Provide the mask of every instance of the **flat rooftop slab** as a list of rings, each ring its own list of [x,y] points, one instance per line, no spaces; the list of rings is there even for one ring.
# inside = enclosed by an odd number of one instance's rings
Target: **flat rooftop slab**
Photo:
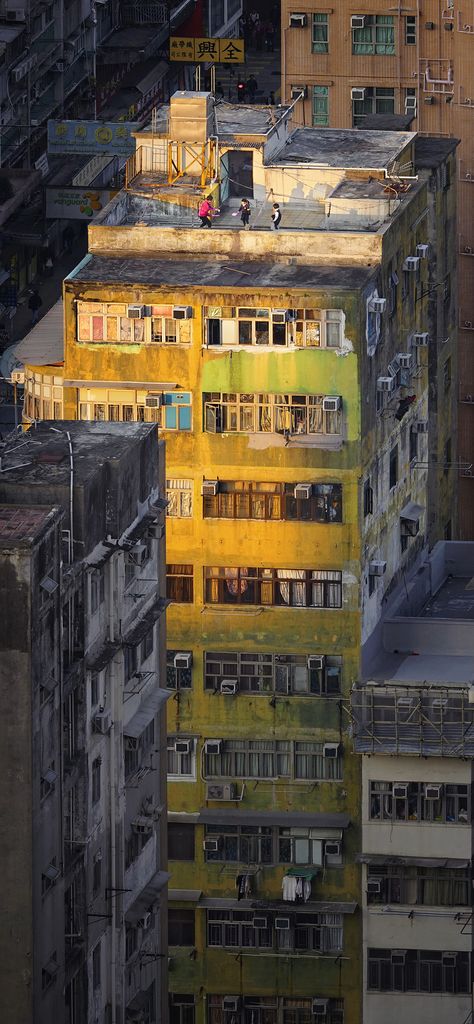
[[[385,682],[402,686],[419,686],[423,683],[451,687],[468,684],[474,680],[474,662],[471,656],[433,655],[424,654],[418,655],[396,654],[386,652],[381,655],[374,669],[370,674],[370,678],[379,682]]]
[[[416,133],[408,132],[399,132],[331,129],[297,128],[282,152],[271,164],[281,166],[293,163],[310,164],[343,169],[359,169],[388,170],[404,150],[416,138]]]
[[[52,513],[52,509],[44,506],[32,506],[0,505],[0,546],[7,546],[11,544],[30,542],[42,531]]]
[[[420,617],[451,619],[474,620],[474,577],[453,577],[449,576],[439,590],[427,603],[419,613]]]
[[[175,186],[163,186],[153,181],[153,175],[149,172],[137,176],[132,185],[138,194],[130,193],[126,211],[120,223],[130,225],[181,227],[201,229],[201,223],[198,214],[198,209],[202,196],[202,188],[190,185],[183,187],[180,183]],[[279,230],[303,231],[324,229],[327,225],[324,210],[324,204],[308,201],[301,203],[286,203],[281,205],[282,219]],[[269,231],[274,230],[271,222],[272,202],[256,203],[251,200],[250,230]],[[213,217],[213,227],[229,230],[244,230],[236,205],[223,204],[219,215]],[[178,190],[191,195],[195,194],[195,209],[184,206],[175,205],[171,212],[165,205],[168,199],[171,204],[175,201]],[[159,190],[160,199],[146,198],[138,192],[155,189]],[[100,222],[107,225],[107,213]],[[331,224],[331,230],[337,230],[337,225]],[[383,196],[383,187],[379,187],[379,193]],[[360,230],[356,225],[354,230]]]

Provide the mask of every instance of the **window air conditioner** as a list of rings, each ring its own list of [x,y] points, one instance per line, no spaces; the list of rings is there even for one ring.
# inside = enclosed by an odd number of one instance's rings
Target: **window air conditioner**
[[[406,950],[391,950],[391,963],[394,965],[405,965]]]
[[[271,313],[271,319],[272,323],[277,324],[282,324],[286,323],[287,319],[287,313],[286,309],[274,309]]]
[[[14,9],[6,11],[6,21],[19,21],[23,22],[26,21],[26,9]]]
[[[224,996],[222,1001],[223,1009],[229,1011],[234,1012],[238,1011],[240,1001],[239,996]]]
[[[146,932],[150,927],[152,923],[152,919],[153,917],[152,913],[149,911],[144,914],[144,916],[138,920],[137,924],[140,929]]]
[[[340,841],[327,841],[326,839],[324,850],[326,856],[340,856],[341,852],[341,845]]]
[[[397,375],[398,371],[400,368],[398,360],[398,357],[393,357],[395,358],[389,362],[387,369],[389,375],[393,377]]]
[[[329,999],[325,998],[314,997],[312,1000],[312,1014],[315,1015],[323,1016],[327,1015],[329,1004]]]
[[[295,499],[306,500],[310,499],[312,495],[312,485],[300,483],[294,486],[294,495]]]
[[[160,408],[162,403],[161,395],[150,395],[145,398],[145,408]]]
[[[423,258],[427,258],[429,250],[429,244],[417,244],[416,249],[416,253],[418,257]]]
[[[254,916],[252,924],[254,928],[265,929],[268,927],[268,918],[264,916]]]
[[[222,679],[220,686],[220,690],[221,694],[226,695],[235,695],[238,691],[239,685],[237,679]]]
[[[397,358],[399,365],[401,369],[410,369],[412,364],[412,353],[407,353],[398,353]]]
[[[375,577],[380,577],[384,575],[386,570],[387,565],[386,561],[380,560],[376,560],[369,562],[369,575]]]
[[[125,751],[131,752],[139,749],[139,737],[132,737],[124,736],[124,745]]]
[[[341,396],[323,396],[323,411],[330,412],[334,412],[338,411],[341,407]]]
[[[295,100],[301,97],[303,98],[307,98],[307,86],[303,85],[293,85],[291,88],[291,99]],[[279,320],[275,322],[284,322]]]
[[[377,378],[377,391],[381,392],[390,393],[394,390],[395,384],[394,377],[388,376]]]
[[[153,830],[153,823],[152,819],[147,817],[144,815],[140,815],[135,818],[131,823],[132,830],[135,834],[142,835],[146,835],[150,834]]]
[[[367,893],[373,895],[381,893],[382,888],[382,884],[380,878],[370,877],[369,875],[367,882]]]
[[[291,13],[289,17],[289,28],[302,28],[307,26],[307,13]]]
[[[366,89],[362,88],[355,87],[351,89],[351,97],[352,101],[362,101],[365,99],[365,95]]]
[[[310,655],[307,659],[307,665],[308,669],[313,670],[322,670],[325,665],[325,655]]]
[[[204,749],[206,754],[211,754],[216,755],[220,753],[222,743],[222,739],[207,739],[204,744]]]
[[[237,788],[235,783],[208,783],[206,789],[206,800],[211,801],[232,801],[237,799]]]
[[[415,332],[412,339],[415,346],[420,347],[424,347],[428,346],[429,342],[429,336],[428,332]]]
[[[325,758],[336,759],[339,754],[339,743],[324,743],[323,746],[323,755]]]
[[[179,669],[187,669],[191,668],[192,664],[192,652],[177,652],[174,656],[173,662],[174,668]]]
[[[382,297],[375,297],[370,300],[369,305],[369,311],[381,314],[385,312],[387,302],[386,298]]]
[[[144,316],[145,307],[142,305],[131,305],[127,307],[127,317],[130,319],[142,319]]]
[[[274,924],[275,930],[290,930],[290,917],[275,917]]]
[[[415,272],[419,269],[420,257],[418,256],[408,256],[405,260],[403,264],[403,270],[410,272]]]
[[[175,752],[178,753],[187,755],[192,752],[192,747],[193,741],[190,739],[181,739],[175,741],[174,748]]]
[[[110,731],[112,721],[111,710],[106,710],[101,712],[96,713],[93,718],[93,727],[95,732],[105,735]]]
[[[457,952],[442,952],[442,961],[443,965],[448,966],[455,967],[457,960]]]
[[[182,320],[191,319],[193,314],[192,306],[174,306],[172,311],[173,319],[178,320]]]
[[[352,15],[351,18],[351,28],[356,29],[365,28],[365,16],[357,15]]]
[[[406,798],[408,793],[408,784],[394,783],[392,786],[392,796],[395,798]]]
[[[466,319],[463,324],[464,329],[469,329],[469,330],[473,328],[473,321],[467,320]]]
[[[215,838],[206,838],[203,842],[203,851],[213,853],[218,852],[219,848],[219,840]]]
[[[414,428],[417,433],[428,433],[428,420],[419,420],[414,422]]]
[[[442,791],[442,785],[425,784],[424,789],[424,795],[425,799],[430,800],[436,800],[440,799]]]
[[[202,482],[201,491],[201,495],[206,497],[217,496],[219,488],[219,484],[218,480],[206,480]]]

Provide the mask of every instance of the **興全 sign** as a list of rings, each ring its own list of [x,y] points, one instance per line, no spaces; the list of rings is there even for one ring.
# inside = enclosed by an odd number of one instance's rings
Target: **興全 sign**
[[[239,64],[244,62],[244,39],[201,38],[179,37],[170,37],[170,60],[174,61]]]
[[[131,122],[113,122],[79,121],[66,120],[62,121],[48,120],[48,154],[99,154],[123,156],[129,156],[135,151],[135,144],[131,133],[138,130],[138,124]]]

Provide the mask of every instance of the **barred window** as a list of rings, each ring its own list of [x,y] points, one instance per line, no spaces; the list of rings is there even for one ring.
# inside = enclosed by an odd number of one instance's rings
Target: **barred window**
[[[207,603],[217,604],[267,605],[293,607],[342,608],[342,571],[307,569],[277,569],[250,567],[204,567],[204,598]]]
[[[253,433],[260,432],[272,432],[291,435],[329,435],[340,434],[342,429],[342,417],[339,396],[281,394],[227,393],[208,392],[203,394],[204,414],[204,428],[206,432],[218,433],[235,432]],[[326,398],[332,399],[336,406],[328,409]]]
[[[223,740],[219,753],[204,753],[203,769],[205,778],[252,778],[261,779],[292,778],[302,781],[313,779],[340,779],[342,775],[342,761],[340,755],[340,749],[338,743],[296,742],[285,740]]]
[[[429,950],[419,950],[413,949],[399,950],[368,948],[368,989],[374,991],[398,991],[440,993],[468,993],[470,989],[470,953],[458,951],[454,953]]]
[[[463,784],[440,784],[416,782],[403,782],[397,783],[381,781],[371,781],[369,795],[370,805],[370,816],[372,820],[403,822],[429,821],[450,824],[467,824],[471,821],[470,786]]]
[[[467,906],[470,902],[470,878],[467,869],[438,868],[434,867],[428,868],[416,866],[369,865],[367,870],[371,885],[367,887],[367,903],[424,905],[429,906]]]
[[[180,734],[168,736],[167,747],[168,777],[187,780],[194,781],[196,776],[196,763],[195,748],[196,744],[194,738],[183,738]]]
[[[385,15],[366,15],[361,17],[364,26],[358,27],[352,26],[352,52],[356,55],[376,54],[381,55],[395,55],[394,17]]]
[[[249,653],[227,652],[206,652],[204,656],[204,667],[205,689],[219,691],[222,682],[227,679],[237,680],[239,692],[267,694],[272,692],[306,696],[335,695],[341,693],[342,679],[342,658],[339,656]]]
[[[169,599],[177,603],[193,603],[193,566],[188,564],[167,564],[167,571],[166,592]]]
[[[289,927],[284,929],[275,929],[275,917],[283,915],[262,914],[262,919],[266,920],[266,927],[254,927],[255,911],[237,911],[216,909],[207,911],[207,947],[247,948],[303,951],[307,953],[336,952],[343,949],[343,916],[339,914],[295,914],[288,918]]]
[[[182,518],[192,517],[192,507],[193,481],[190,479],[183,479],[174,478],[166,480],[168,506],[166,512],[167,516]]]
[[[167,650],[166,661],[166,684],[168,688],[177,689],[191,688],[192,684],[192,667],[187,668],[174,665],[176,655],[180,653],[176,650]]]
[[[223,518],[295,521],[303,522],[342,523],[342,485],[338,483],[325,483],[307,484],[308,494],[300,494],[295,484],[247,481],[232,481],[218,480],[216,495],[203,495],[203,514],[205,518]]]

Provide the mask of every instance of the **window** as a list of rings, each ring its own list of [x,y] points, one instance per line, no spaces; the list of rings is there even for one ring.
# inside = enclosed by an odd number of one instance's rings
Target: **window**
[[[189,861],[193,861],[195,856],[195,828],[194,824],[177,823],[171,822],[168,825],[168,855],[169,859]]]
[[[363,20],[363,27],[352,27],[352,54],[357,55],[366,55],[370,54],[385,55],[393,55],[395,51],[394,16],[378,15],[364,15]]]
[[[227,825],[223,823],[222,825],[206,825],[206,840],[210,840],[210,846],[214,840],[218,850],[205,849],[205,858],[207,862],[233,862],[247,865],[254,864],[270,864],[274,862],[273,849],[273,828],[266,826],[239,826]]]
[[[452,374],[452,368],[451,357],[449,356],[445,361],[443,367],[443,374],[444,390],[447,391],[449,390],[451,384]]]
[[[167,597],[172,601],[179,603],[193,603],[193,566],[188,564],[167,564],[167,571],[166,589]]]
[[[341,914],[294,914],[290,921],[290,928],[281,931],[274,927],[274,918],[287,916],[284,912],[280,914],[265,914],[267,921],[267,928],[254,928],[253,923],[255,911],[217,910],[207,910],[207,947],[247,948],[303,951],[307,953],[334,952],[342,950],[343,938],[343,918]]]
[[[240,1021],[244,1024],[300,1024],[344,1024],[344,1001],[340,999],[324,999],[325,1006],[323,1014],[313,1013],[313,998],[287,998],[268,996],[241,996],[241,1010],[237,1013],[224,1007],[223,996],[210,994],[208,998],[208,1013],[207,1024],[235,1024]],[[181,1024],[180,1019],[171,1017],[171,1024]],[[189,997],[173,996],[172,999],[181,999]],[[263,944],[264,938],[262,935],[261,947],[266,948]]]
[[[93,894],[96,895],[100,892],[102,879],[102,852],[100,849],[94,854],[93,861],[93,871],[92,886]]]
[[[192,413],[191,394],[187,392],[152,392],[130,389],[127,402],[123,403],[123,392],[112,389],[103,389],[103,401],[99,402],[91,400],[92,389],[80,388],[79,393],[79,419],[88,421],[93,420],[120,422],[154,422],[163,429],[190,431],[192,426]]]
[[[334,840],[321,838],[320,830],[308,828],[293,827],[279,829],[279,862],[295,865],[332,866],[336,864],[342,864],[342,853],[335,854],[331,852]],[[328,843],[328,850],[325,849]]]
[[[402,822],[428,821],[448,824],[452,823],[463,824],[469,823],[471,818],[470,801],[470,787],[463,784],[452,784],[440,785],[440,795],[437,800],[425,797],[425,783],[411,782],[395,785],[391,782],[372,781],[370,785],[370,816],[371,820]]]
[[[218,754],[204,753],[203,773],[206,778],[293,778],[298,780],[321,779],[340,779],[342,767],[338,743],[297,742],[278,740],[224,740]],[[332,749],[330,757],[328,748]]]
[[[320,126],[325,127],[329,127],[329,86],[316,85],[312,87],[312,125],[316,127]]]
[[[176,650],[167,650],[166,661],[166,684],[168,688],[176,689],[191,688],[192,684],[192,667],[187,668],[181,667],[176,667],[175,662],[175,657],[179,652]]]
[[[42,895],[43,896],[54,886],[57,880],[60,875],[60,871],[57,865],[56,857],[53,857],[50,862],[42,873],[41,883]]]
[[[307,522],[342,523],[342,485],[333,483],[310,484],[310,497],[295,497],[295,484],[246,481],[229,481],[219,480],[217,494],[203,497],[203,518],[257,519],[262,520],[285,520]]]
[[[389,315],[392,316],[396,313],[397,307],[397,288],[399,281],[397,272],[392,269],[392,264],[390,264],[388,276],[388,307]]]
[[[92,803],[95,804],[100,800],[101,794],[101,768],[102,760],[100,756],[92,761]]]
[[[54,791],[57,778],[57,774],[55,770],[55,763],[53,760],[41,774],[40,785],[40,799],[43,800]]]
[[[235,432],[253,433],[260,432],[275,432],[287,435],[325,435],[340,434],[342,427],[341,408],[329,412],[322,407],[325,396],[214,393],[205,393],[203,397],[204,405],[204,431],[216,433]]]
[[[146,315],[139,318],[131,318],[127,316],[128,308],[126,303],[110,303],[77,301],[77,338],[78,342],[112,344],[191,343],[191,320],[176,321],[172,316],[172,306],[144,306]]]
[[[342,608],[342,572],[336,571],[301,569],[271,569],[251,567],[204,567],[204,599],[207,604],[234,604],[266,605],[287,607]]]
[[[452,466],[452,443],[451,438],[448,438],[445,443],[444,448],[444,474],[447,475],[449,471]]]
[[[90,574],[90,591],[91,613],[94,614],[100,605],[105,599],[105,576],[102,569],[95,569]]]
[[[367,891],[367,903],[390,904],[403,904],[433,906],[467,906],[470,902],[469,890],[470,886],[469,873],[463,869],[410,866],[385,866],[369,865],[367,869],[369,879],[379,881],[379,892]]]
[[[134,831],[129,834],[125,841],[125,866],[127,870],[131,865],[140,855],[142,851],[153,835],[153,828],[150,826],[150,830],[146,832],[138,833]]]
[[[405,115],[412,115],[412,117],[417,117],[417,92],[416,88],[410,87],[405,89],[404,90],[404,109]]]
[[[101,940],[99,940],[92,953],[92,972],[93,990],[100,988],[101,982]]]
[[[195,927],[194,922],[195,914],[194,910],[178,909],[170,909],[168,912],[168,941],[170,946],[194,946],[195,940]]]
[[[138,667],[138,648],[135,646],[125,645],[123,649],[124,659],[124,677],[126,683],[136,674]]]
[[[167,746],[168,778],[170,779],[195,781],[196,774],[195,739],[181,736],[182,735],[176,735],[172,736],[168,736]]]
[[[153,718],[138,737],[133,737],[127,736],[127,727],[124,725],[124,745],[125,767],[125,778],[128,778],[142,766],[145,756],[154,744],[155,740],[155,722]]]
[[[51,955],[48,961],[42,969],[42,990],[43,992],[47,991],[54,982],[55,982],[58,970],[57,953],[55,950]]]
[[[312,660],[306,655],[248,653],[206,652],[204,658],[205,689],[218,692],[224,679],[237,679],[239,692],[258,694],[279,693],[308,696],[315,695],[326,695],[330,696],[340,694],[342,682],[342,657],[333,655],[320,657],[321,667],[316,665],[317,659],[313,656]]]
[[[138,948],[138,929],[132,925],[126,924],[126,928],[125,957],[126,961],[130,960]]]
[[[393,88],[373,87],[366,87],[364,90],[364,99],[352,99],[353,115],[353,128],[363,124],[364,120],[367,115],[378,114],[393,114],[395,111],[395,93]]]
[[[167,491],[166,495],[168,503],[166,514],[171,517],[192,517],[192,503],[193,481],[189,479],[168,479],[166,483]]]
[[[470,954],[466,952],[458,952],[451,954],[438,951],[409,949],[402,951],[386,949],[368,948],[368,989],[374,991],[396,991],[442,993],[468,993],[470,989]]]
[[[416,45],[417,39],[417,20],[415,16],[404,16],[405,34],[405,45]]]
[[[452,538],[452,525],[451,520],[450,520],[446,522],[444,529],[444,539],[447,540],[451,540]]]
[[[313,999],[292,999],[288,998],[283,1000],[283,1024],[344,1024],[344,999],[328,999],[323,1001],[327,1004],[323,1013],[313,1013]]]
[[[151,323],[151,343],[175,344],[183,339],[180,334],[180,329],[182,322],[172,319],[164,317],[153,317]],[[185,340],[189,342],[191,338],[187,337]]]
[[[389,456],[389,489],[392,490],[396,486],[398,479],[398,445],[395,445],[391,450]]]
[[[409,440],[409,462],[416,462],[418,457],[418,433],[412,424],[410,429]]]
[[[153,628],[148,631],[141,643],[141,649],[140,647],[141,657],[141,662],[142,664],[150,657],[154,650],[154,630]]]
[[[194,994],[185,994],[171,993],[169,999],[169,1016],[170,1024],[194,1024],[195,1020],[195,1015]],[[221,1024],[220,1019],[216,1024]],[[207,997],[210,999],[214,997]]]
[[[91,703],[91,707],[94,708],[99,704],[100,697],[99,678],[99,673],[93,672],[90,677],[90,687]]]
[[[365,481],[364,486],[363,496],[364,514],[364,518],[373,513],[373,489],[369,478]]]
[[[343,310],[300,309],[273,310],[269,308],[243,307],[204,307],[203,311],[205,320],[205,336],[207,345],[283,346],[340,348],[343,335]],[[322,102],[326,93],[325,108],[323,102],[320,110],[322,117],[325,109],[327,119],[327,87],[321,86],[314,89],[321,89],[320,98]],[[327,120],[322,120],[317,123],[326,124]]]
[[[328,26],[329,18],[327,13],[313,13],[312,18],[312,53],[329,53],[328,42]]]

